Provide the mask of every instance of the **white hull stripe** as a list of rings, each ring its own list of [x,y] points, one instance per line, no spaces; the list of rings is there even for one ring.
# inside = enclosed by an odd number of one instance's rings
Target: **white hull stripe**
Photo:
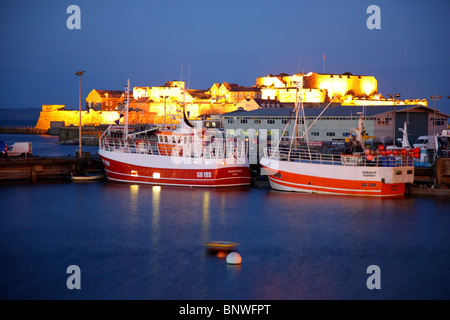
[[[209,185],[179,184],[168,183],[148,182],[142,181],[128,180],[112,178],[108,178],[111,180],[119,182],[132,183],[146,184],[153,185],[159,185],[163,184],[167,186],[172,186],[193,187],[201,187],[210,188],[225,187],[242,186],[246,186],[249,184],[226,184],[216,185],[218,184],[213,185]]]
[[[337,193],[335,192],[329,192],[321,190],[302,189],[302,188],[287,187],[282,185],[276,184],[278,183],[273,182],[274,186],[271,187],[276,190],[297,192],[308,193],[326,194],[333,195],[337,195]],[[358,194],[358,196],[374,197],[388,197],[390,196],[395,197],[400,195],[398,194],[387,195],[383,194],[366,194],[360,193],[362,194]],[[338,195],[347,195],[354,196],[354,194],[350,193],[338,193]],[[348,191],[350,190],[345,190]]]

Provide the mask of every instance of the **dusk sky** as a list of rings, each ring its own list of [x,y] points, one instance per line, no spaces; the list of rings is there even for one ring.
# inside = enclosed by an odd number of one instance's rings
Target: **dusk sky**
[[[68,1],[57,0],[29,1],[0,1],[1,70],[1,108],[18,107],[40,107],[44,104],[63,104],[69,109],[78,108],[78,79],[74,73],[79,70],[86,70],[82,78],[83,108],[85,98],[92,89],[123,90],[128,78],[133,86],[158,86],[182,76],[191,89],[207,89],[217,82],[227,82],[247,86],[256,85],[256,78],[270,74],[323,71],[323,58],[325,53],[325,73],[350,73],[374,76],[378,82],[378,92],[384,95],[398,93],[405,99],[426,98],[431,106],[430,96],[436,93],[443,96],[436,108],[450,114],[450,31],[450,0],[418,0],[370,0],[260,1],[176,0],[154,1],[150,0]],[[381,11],[381,29],[369,30],[365,23],[371,15],[365,12],[370,5],[378,5]],[[65,12],[71,4],[81,8],[81,29],[68,30],[66,22],[71,15]]]

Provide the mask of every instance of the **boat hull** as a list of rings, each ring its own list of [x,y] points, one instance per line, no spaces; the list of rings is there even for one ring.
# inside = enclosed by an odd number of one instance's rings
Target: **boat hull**
[[[211,188],[220,187],[250,186],[251,178],[251,173],[249,168],[245,165],[236,163],[236,160],[231,163],[225,163],[222,161],[212,160],[196,159],[158,155],[121,153],[100,150],[99,154],[103,162],[106,173],[109,180],[120,182],[159,185],[164,185],[190,187],[207,187]]]
[[[400,197],[405,195],[405,184],[413,181],[414,175],[414,167],[379,167],[334,165],[280,161],[266,158],[262,158],[261,164],[268,175],[271,187],[276,190],[324,194],[348,195],[359,196],[382,197]]]
[[[105,173],[95,173],[95,174],[77,175],[72,175],[71,177],[72,181],[97,181],[102,180],[106,177]]]

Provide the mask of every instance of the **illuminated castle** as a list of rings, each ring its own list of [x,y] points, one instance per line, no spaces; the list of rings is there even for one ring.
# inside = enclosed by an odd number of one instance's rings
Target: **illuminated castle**
[[[372,76],[353,75],[349,73],[339,74],[320,74],[311,72],[291,75],[285,73],[257,78],[254,86],[246,87],[228,83],[214,83],[209,90],[185,89],[185,81],[167,81],[164,86],[142,87],[135,87],[128,94],[124,91],[110,90],[92,90],[86,98],[86,111],[82,112],[82,125],[96,125],[111,124],[120,118],[120,112],[125,108],[127,95],[130,99],[129,118],[129,124],[147,123],[158,124],[165,124],[178,123],[184,109],[189,118],[196,118],[227,113],[241,109],[248,111],[256,107],[249,102],[253,100],[264,100],[285,103],[295,103],[298,96],[305,102],[318,104],[330,102],[334,98],[333,102],[345,105],[376,105],[411,104],[427,106],[427,100],[409,100],[387,99],[377,92],[377,80]],[[67,126],[74,125],[79,125],[79,110],[65,110],[65,105],[43,105],[36,129],[49,129],[52,122],[60,122]],[[298,90],[299,81],[303,81],[303,86]]]
[[[303,102],[310,103],[325,103],[331,101],[334,97],[334,102],[344,105],[373,105],[414,104],[427,105],[427,100],[405,100],[387,99],[377,92],[377,81],[374,76],[352,75],[351,73],[337,74],[320,74],[312,72],[306,74],[299,74],[289,75],[284,73],[277,75],[272,75],[256,78],[257,86],[261,89],[262,99],[268,99],[286,103],[292,103],[296,102],[296,95],[299,94]],[[296,91],[299,81],[303,81],[303,86],[300,92]]]

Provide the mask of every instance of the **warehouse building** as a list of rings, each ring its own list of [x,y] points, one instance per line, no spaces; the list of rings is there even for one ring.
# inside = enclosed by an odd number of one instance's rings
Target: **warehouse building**
[[[366,144],[371,145],[380,143],[392,145],[395,138],[396,145],[400,145],[398,139],[402,139],[402,132],[398,129],[403,127],[406,120],[408,124],[409,141],[411,145],[422,135],[433,135],[447,128],[449,115],[422,105],[402,105],[398,106],[342,106],[310,108],[303,108],[309,143],[316,146],[343,144],[348,137],[355,134],[359,118],[362,116],[365,134]],[[295,108],[261,108],[250,111],[239,110],[222,115],[224,131],[227,137],[231,136],[242,135],[253,141],[257,138],[258,149],[277,140],[282,136],[287,138],[293,135],[295,124]],[[302,119],[304,118],[300,116],[297,126],[299,132],[306,131]]]

